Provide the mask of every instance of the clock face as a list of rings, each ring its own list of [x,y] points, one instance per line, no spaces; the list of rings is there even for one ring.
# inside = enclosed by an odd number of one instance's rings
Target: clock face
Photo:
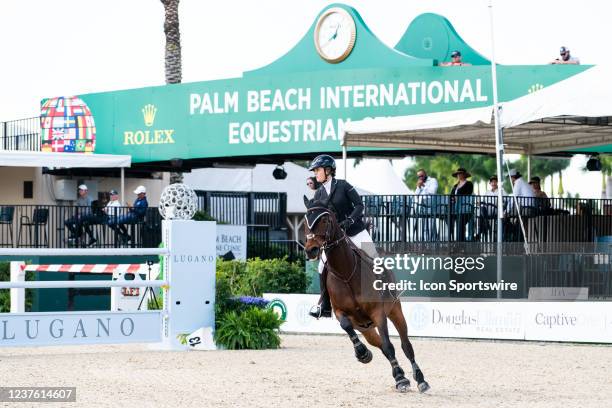
[[[354,46],[356,37],[356,29],[354,21],[351,15],[345,10],[341,8],[331,8],[321,15],[316,25],[314,37],[316,50],[323,59],[331,63],[337,63],[343,61],[351,52]]]

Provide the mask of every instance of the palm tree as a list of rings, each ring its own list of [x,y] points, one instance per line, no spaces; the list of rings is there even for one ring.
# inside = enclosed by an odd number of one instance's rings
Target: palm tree
[[[172,84],[181,83],[182,77],[182,66],[179,21],[178,8],[179,4],[179,0],[161,0],[165,10],[164,30],[166,42],[165,49],[165,72],[166,84]]]
[[[182,65],[178,8],[179,4],[179,0],[161,0],[165,10],[164,29],[166,42],[165,47],[165,74],[166,84],[172,84],[181,83],[182,77]],[[170,183],[180,183],[183,179],[182,173],[178,172],[170,172]]]
[[[553,183],[554,174],[559,174],[559,186],[562,190],[562,180],[561,172],[567,168],[570,164],[570,158],[554,158],[556,159],[537,157],[531,157],[531,176],[539,176],[543,182],[548,176],[551,176],[551,186]],[[518,170],[526,177],[527,173],[527,156],[521,156],[519,160],[513,163],[513,166]],[[558,193],[560,196],[564,193],[560,192]]]

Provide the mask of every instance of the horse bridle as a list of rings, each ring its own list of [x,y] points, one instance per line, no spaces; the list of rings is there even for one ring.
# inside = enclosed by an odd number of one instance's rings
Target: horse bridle
[[[331,238],[332,228],[336,225],[335,218],[330,210],[324,207],[313,207],[306,210],[309,212],[316,210],[323,210],[327,214],[328,214],[333,221],[328,223],[326,229],[324,237],[324,243],[321,249],[327,251],[337,246],[342,240],[346,240],[347,235],[346,235],[345,231],[340,228],[342,232],[342,236],[335,240],[330,243]],[[311,239],[317,236],[322,236],[319,234],[307,234],[306,238]]]

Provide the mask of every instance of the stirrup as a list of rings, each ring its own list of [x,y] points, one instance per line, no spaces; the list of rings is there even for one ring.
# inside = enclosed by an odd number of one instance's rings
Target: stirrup
[[[331,311],[324,311],[321,305],[317,304],[310,309],[309,314],[311,316],[317,319],[319,319],[323,317],[326,317],[331,318]]]

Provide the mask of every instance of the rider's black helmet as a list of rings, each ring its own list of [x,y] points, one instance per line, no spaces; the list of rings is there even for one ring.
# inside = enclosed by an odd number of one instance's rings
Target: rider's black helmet
[[[313,160],[308,168],[309,172],[315,169],[320,167],[324,168],[329,167],[335,170],[336,166],[334,158],[329,155],[324,154],[318,156]]]

